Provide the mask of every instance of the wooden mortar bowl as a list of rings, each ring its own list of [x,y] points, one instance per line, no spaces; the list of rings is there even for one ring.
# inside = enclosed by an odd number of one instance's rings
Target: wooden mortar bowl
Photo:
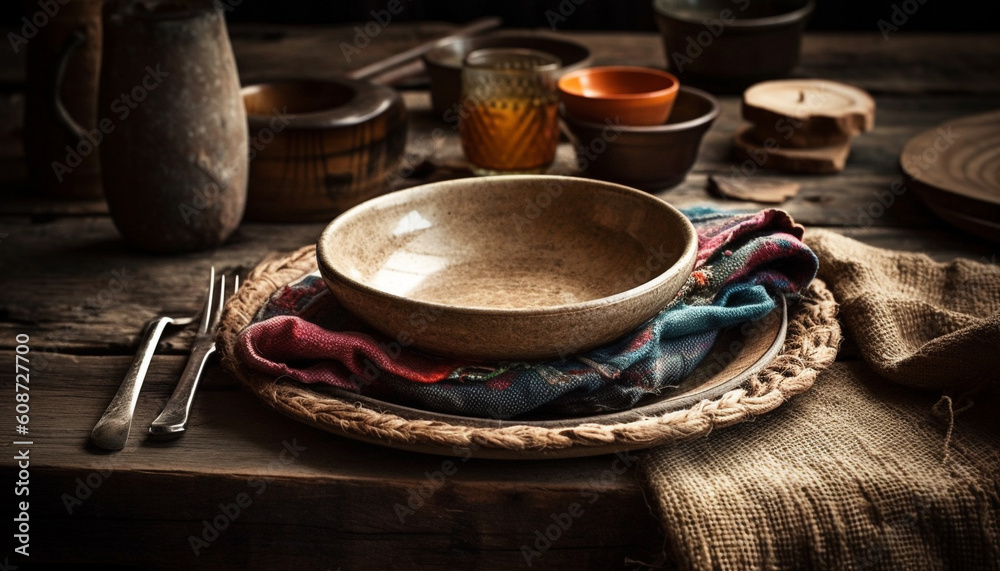
[[[407,130],[407,114],[401,97],[391,88],[347,78],[332,80],[277,80],[244,86],[241,91],[248,117],[250,142],[249,147],[250,161],[246,218],[251,220],[281,222],[324,221],[368,199],[387,192],[404,153]]]

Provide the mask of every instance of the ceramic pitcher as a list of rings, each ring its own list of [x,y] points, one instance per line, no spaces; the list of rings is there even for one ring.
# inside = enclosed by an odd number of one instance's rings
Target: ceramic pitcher
[[[105,5],[103,22],[104,34],[99,109],[108,115],[108,131],[101,146],[101,163],[104,191],[112,218],[126,241],[144,250],[166,253],[188,252],[213,248],[224,242],[239,225],[245,209],[248,161],[247,120],[234,58],[222,11],[207,0],[115,0]]]

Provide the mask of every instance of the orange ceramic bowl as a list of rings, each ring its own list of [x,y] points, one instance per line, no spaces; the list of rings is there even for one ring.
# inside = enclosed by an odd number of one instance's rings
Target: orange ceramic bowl
[[[649,126],[663,124],[669,116],[678,92],[679,82],[674,75],[657,69],[631,66],[605,66],[582,69],[563,76],[558,83],[560,97],[568,114],[580,119],[602,123],[606,120],[617,121],[624,125],[635,126]]]

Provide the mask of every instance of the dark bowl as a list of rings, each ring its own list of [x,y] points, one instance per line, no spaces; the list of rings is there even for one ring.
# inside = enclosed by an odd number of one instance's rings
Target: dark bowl
[[[591,50],[582,44],[559,37],[536,33],[528,34],[524,33],[496,32],[491,34],[458,38],[446,41],[426,53],[422,58],[430,80],[432,105],[435,113],[446,121],[451,121],[452,115],[456,121],[461,94],[461,71],[463,58],[472,51],[485,48],[519,48],[543,51],[558,57],[562,63],[559,75],[589,66],[592,60]]]
[[[572,135],[582,176],[609,181],[648,191],[657,191],[672,188],[684,180],[696,160],[703,137],[719,115],[720,109],[718,102],[712,95],[702,90],[681,85],[670,117],[664,125],[635,127],[621,125],[613,127],[612,122],[597,123],[581,120],[567,115],[563,109],[561,115]]]
[[[815,0],[653,0],[656,22],[661,33],[669,70],[685,84],[695,85],[718,91],[737,91],[757,82],[787,76],[798,63],[801,47],[801,39],[808,20],[815,7]]]

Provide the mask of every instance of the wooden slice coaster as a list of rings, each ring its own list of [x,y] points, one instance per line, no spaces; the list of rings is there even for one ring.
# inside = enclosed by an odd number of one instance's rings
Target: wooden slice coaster
[[[762,82],[750,87],[744,92],[742,102],[742,116],[757,126],[756,137],[759,142],[765,141],[768,137],[773,138],[783,147],[814,147],[839,145],[849,140],[852,136],[871,130],[874,126],[875,103],[871,96],[861,89],[837,82],[815,79],[792,79]]]
[[[792,172],[812,174],[826,174],[839,172],[844,169],[850,150],[850,142],[814,148],[784,148],[773,145],[760,145],[750,137],[751,125],[745,125],[738,130],[734,138],[736,153],[741,160],[751,160],[760,167],[776,169]]]
[[[921,133],[908,141],[899,157],[902,171],[910,178],[909,184],[930,209],[950,223],[971,233],[1000,242],[1000,110],[987,113],[965,117],[946,122],[939,126]]]

